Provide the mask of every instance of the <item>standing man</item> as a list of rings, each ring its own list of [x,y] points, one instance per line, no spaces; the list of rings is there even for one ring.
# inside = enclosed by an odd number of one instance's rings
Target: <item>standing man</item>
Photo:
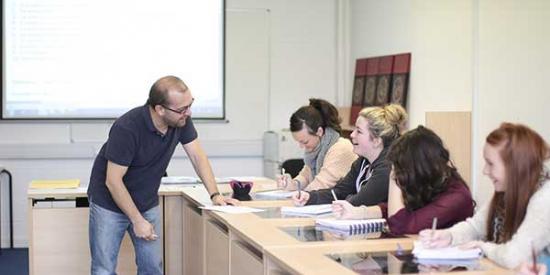
[[[108,139],[101,149],[93,165],[88,192],[90,205],[89,226],[89,240],[92,258],[91,271],[92,275],[114,274],[121,242],[126,231],[130,234],[135,251],[138,274],[163,274],[161,243],[159,236],[161,231],[158,194],[161,178],[164,174],[176,147],[180,143],[191,161],[196,172],[204,184],[214,204],[224,205],[231,199],[225,199],[218,191],[210,164],[200,144],[191,117],[191,108],[194,98],[185,83],[175,76],[166,76],[156,81],[151,88],[147,102],[144,106],[134,108],[117,119],[111,128]]]

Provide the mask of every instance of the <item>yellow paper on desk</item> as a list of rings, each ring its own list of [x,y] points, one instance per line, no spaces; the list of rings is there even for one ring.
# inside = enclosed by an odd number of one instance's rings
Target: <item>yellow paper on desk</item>
[[[35,180],[31,181],[31,183],[30,188],[37,189],[50,189],[71,188],[75,188],[79,187],[80,183],[80,179],[67,179],[63,180]]]

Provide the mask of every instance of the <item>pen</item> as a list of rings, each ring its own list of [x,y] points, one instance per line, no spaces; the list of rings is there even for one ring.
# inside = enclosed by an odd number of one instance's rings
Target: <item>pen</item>
[[[282,168],[281,171],[282,176],[284,184],[285,189],[287,185],[287,180],[285,176],[285,168]]]
[[[336,201],[338,200],[336,195],[333,188],[332,190],[331,188],[331,192],[335,202]]]
[[[300,199],[301,193],[301,182],[298,180],[296,180],[297,184],[298,192],[298,199]]]
[[[435,231],[437,227],[437,217],[434,217],[432,223],[431,239],[432,238],[433,238]]]
[[[402,247],[398,242],[397,245],[396,255],[403,255],[403,249]]]
[[[533,264],[532,269],[535,274],[537,274],[539,273],[537,265],[537,257],[533,243],[531,243],[532,251],[532,258]]]

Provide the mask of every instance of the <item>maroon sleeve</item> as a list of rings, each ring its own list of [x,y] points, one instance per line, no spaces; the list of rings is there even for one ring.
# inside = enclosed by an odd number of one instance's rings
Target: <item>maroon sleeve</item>
[[[382,215],[382,219],[383,218],[387,219],[388,217],[387,206],[388,208],[387,203],[381,203],[377,205],[380,207]]]
[[[466,186],[457,179],[451,183],[446,191],[440,194],[430,203],[421,208],[413,211],[409,211],[405,208],[401,209],[395,214],[387,219],[388,225],[392,233],[397,235],[408,234],[416,234],[421,230],[431,228],[433,218],[437,216],[438,220],[437,228],[447,228],[473,215],[474,205],[472,197],[470,192]],[[387,217],[387,205],[385,210],[381,205],[383,215]]]

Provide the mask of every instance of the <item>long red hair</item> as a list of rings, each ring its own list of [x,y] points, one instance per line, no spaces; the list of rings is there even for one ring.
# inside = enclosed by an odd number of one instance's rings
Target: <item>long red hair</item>
[[[549,150],[548,146],[542,137],[537,133],[528,127],[520,124],[502,123],[500,127],[491,132],[486,139],[487,144],[495,147],[500,148],[500,154],[505,166],[505,184],[506,188],[504,193],[499,192],[495,192],[492,199],[488,215],[487,232],[487,240],[502,243],[509,241],[521,224],[525,216],[528,203],[531,197],[538,189],[544,167],[544,162],[549,156]],[[499,237],[495,240],[493,222],[497,215],[503,218],[502,229],[499,233]]]

